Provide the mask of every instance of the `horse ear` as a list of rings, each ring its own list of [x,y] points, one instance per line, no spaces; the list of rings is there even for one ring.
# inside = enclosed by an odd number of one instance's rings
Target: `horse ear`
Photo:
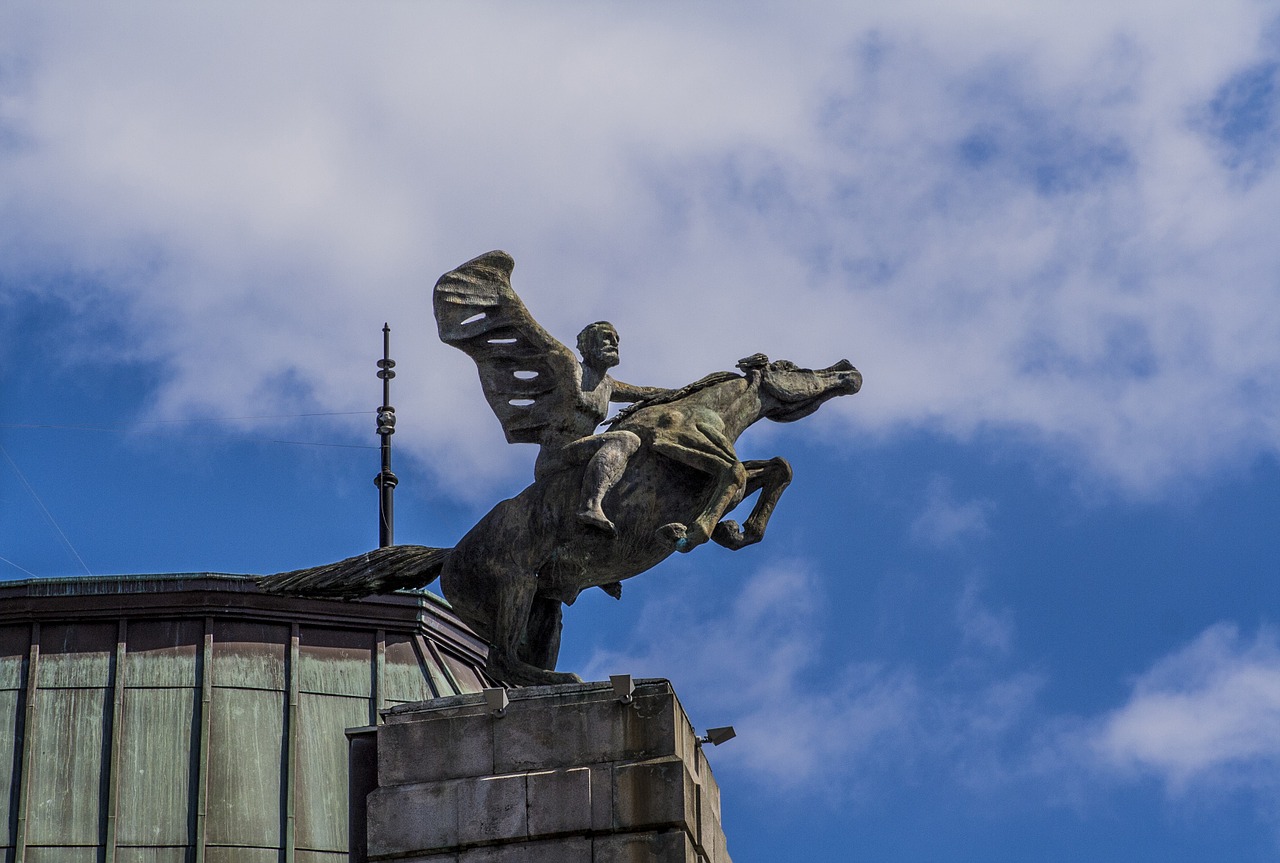
[[[743,372],[746,373],[763,368],[768,365],[769,361],[768,357],[762,353],[756,353],[738,361],[737,368]]]

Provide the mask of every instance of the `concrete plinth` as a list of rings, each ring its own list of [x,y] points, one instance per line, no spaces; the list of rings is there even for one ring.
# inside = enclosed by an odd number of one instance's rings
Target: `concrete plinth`
[[[352,849],[352,861],[424,863],[730,863],[721,826],[719,790],[689,721],[667,680],[638,681],[631,704],[620,703],[608,682],[511,689],[509,705],[499,717],[489,710],[482,695],[464,695],[400,706],[385,714],[385,725],[352,733],[352,838],[364,837],[367,846]]]

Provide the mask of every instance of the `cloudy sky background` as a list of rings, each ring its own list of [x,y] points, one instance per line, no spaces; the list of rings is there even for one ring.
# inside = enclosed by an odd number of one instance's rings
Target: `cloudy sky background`
[[[515,255],[514,284],[541,323],[567,342],[586,321],[609,318],[622,332],[622,380],[675,387],[756,351],[822,367],[846,356],[865,373],[865,389],[795,426],[752,429],[739,447],[746,457],[788,456],[798,471],[763,544],[738,553],[707,547],[627,584],[623,602],[588,596],[568,612],[562,666],[594,677],[621,670],[671,678],[698,723],[737,725],[740,738],[714,752],[735,860],[1266,860],[1280,853],[1280,557],[1275,536],[1280,519],[1280,16],[1269,3],[1121,3],[601,4],[221,4],[217,6],[5,4],[0,23],[0,576],[196,571],[272,572],[348,556],[374,545],[373,363],[384,320],[394,328],[399,540],[449,546],[490,505],[527,482],[534,453],[504,444],[466,357],[436,342],[428,292],[437,275],[493,247]]]

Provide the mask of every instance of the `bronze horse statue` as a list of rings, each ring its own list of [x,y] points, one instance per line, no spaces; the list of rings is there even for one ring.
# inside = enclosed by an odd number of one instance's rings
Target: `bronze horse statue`
[[[829,399],[859,391],[862,376],[846,359],[819,371],[755,355],[738,363],[741,374],[721,371],[674,391],[649,389],[611,422],[611,434],[632,448],[600,497],[612,520],[604,530],[597,520],[584,519],[577,505],[585,488],[590,489],[595,445],[587,438],[560,444],[552,459],[540,460],[537,479],[521,493],[496,505],[451,549],[395,545],[329,565],[263,578],[263,588],[279,592],[348,597],[428,585],[439,576],[443,593],[457,615],[489,644],[488,671],[493,678],[513,685],[578,681],[577,675],[554,671],[559,650],[563,605],[572,604],[584,589],[597,586],[618,597],[622,581],[652,568],[675,551],[687,552],[709,540],[733,550],[761,541],[769,519],[793,472],[784,458],[739,462],[733,444],[748,427],[762,418],[786,423],[808,416]],[[528,353],[527,311],[511,308],[509,256],[492,252],[443,277],[437,287],[437,316],[443,338],[463,319],[483,325],[462,348],[477,357],[489,402],[515,406],[509,395],[542,396],[531,387],[509,383],[535,379],[511,374],[513,367],[533,366],[542,377],[554,377]],[[475,275],[478,261],[483,280],[506,281],[505,290],[480,296],[468,288],[467,302],[441,315],[441,285],[459,273]],[[756,491],[760,495],[743,526],[724,515]],[[513,421],[502,423],[508,431],[546,426],[508,408]],[[577,379],[581,388],[597,380],[585,372]],[[520,326],[511,337],[513,314]]]

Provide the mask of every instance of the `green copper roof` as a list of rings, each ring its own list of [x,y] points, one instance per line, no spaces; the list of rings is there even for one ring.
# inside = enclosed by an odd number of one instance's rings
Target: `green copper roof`
[[[0,858],[25,863],[76,863],[103,859],[139,863],[252,863],[279,861],[346,861],[347,763],[345,728],[377,723],[379,709],[432,697],[477,691],[484,686],[482,645],[453,617],[444,601],[428,593],[406,593],[351,602],[289,598],[260,593],[250,576],[195,574],[33,580],[0,584]]]

